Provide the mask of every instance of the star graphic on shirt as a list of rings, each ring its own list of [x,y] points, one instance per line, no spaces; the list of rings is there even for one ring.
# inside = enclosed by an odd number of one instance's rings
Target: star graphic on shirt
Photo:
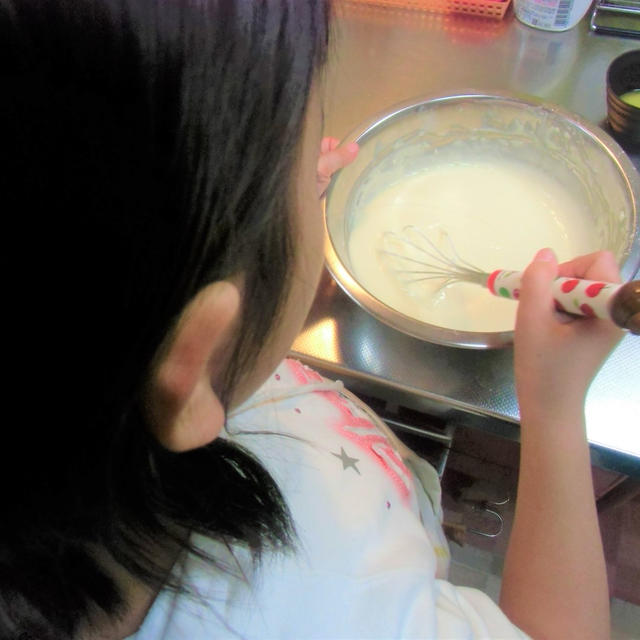
[[[341,460],[343,465],[343,471],[349,468],[353,468],[359,475],[361,475],[359,470],[355,464],[360,460],[351,457],[345,452],[342,446],[340,454],[334,453],[332,451],[332,455],[333,455]]]

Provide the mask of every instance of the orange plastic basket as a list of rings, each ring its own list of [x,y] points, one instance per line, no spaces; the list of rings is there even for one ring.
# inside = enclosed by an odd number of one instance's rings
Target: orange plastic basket
[[[460,13],[496,19],[503,19],[511,0],[348,0],[352,3],[399,9],[416,10],[447,14],[454,13]]]

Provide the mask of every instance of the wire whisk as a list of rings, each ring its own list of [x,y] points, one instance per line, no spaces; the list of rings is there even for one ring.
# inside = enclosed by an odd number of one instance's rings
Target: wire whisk
[[[444,229],[439,229],[440,237],[448,244],[449,255],[442,250],[420,229],[412,224],[403,228],[401,233],[389,231],[384,234],[382,253],[393,262],[392,271],[406,284],[430,280],[442,280],[442,287],[459,282],[467,282],[483,285],[487,282],[488,274],[459,256],[448,233]]]

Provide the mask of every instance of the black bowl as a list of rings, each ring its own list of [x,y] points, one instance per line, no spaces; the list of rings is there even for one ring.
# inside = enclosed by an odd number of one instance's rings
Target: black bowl
[[[607,71],[607,101],[608,117],[611,127],[617,135],[640,145],[640,109],[623,101],[619,97],[630,91],[640,90],[640,50],[633,50],[622,55],[613,60]]]

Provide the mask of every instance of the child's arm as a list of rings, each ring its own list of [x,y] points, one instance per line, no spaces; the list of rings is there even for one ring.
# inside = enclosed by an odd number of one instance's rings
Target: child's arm
[[[613,256],[603,252],[580,258],[558,268],[552,252],[543,249],[525,273],[519,305],[515,341],[515,374],[521,414],[521,462],[515,518],[504,569],[500,603],[504,611],[514,623],[534,638],[588,639],[609,637],[609,606],[606,571],[594,497],[584,418],[584,400],[587,388],[599,366],[621,336],[621,332],[605,321],[592,319],[561,322],[553,310],[549,284],[557,274],[618,282],[620,276]]]

